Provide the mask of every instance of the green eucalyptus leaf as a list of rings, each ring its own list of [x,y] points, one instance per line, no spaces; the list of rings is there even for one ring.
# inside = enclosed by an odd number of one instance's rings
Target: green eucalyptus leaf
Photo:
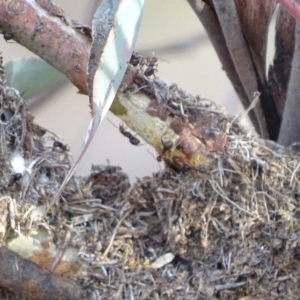
[[[75,171],[77,166],[90,144],[99,125],[110,108],[127,69],[127,63],[132,54],[141,23],[144,0],[103,0],[95,12],[92,24],[92,43],[88,65],[88,76],[87,78],[92,118],[79,154],[65,178],[60,188],[47,209],[45,214],[49,211],[50,207],[58,201],[63,190]]]
[[[23,98],[24,99],[30,99],[40,95],[52,88],[56,87],[65,77],[64,75],[43,60],[36,58],[17,58],[5,64],[5,69],[9,85],[19,91]]]

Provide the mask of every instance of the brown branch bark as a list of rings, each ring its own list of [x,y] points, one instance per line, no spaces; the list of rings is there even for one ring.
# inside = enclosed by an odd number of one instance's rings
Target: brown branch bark
[[[54,13],[46,8],[38,5],[42,1],[17,0],[19,1],[7,0],[8,1],[0,0],[0,25],[4,31],[13,32],[13,39],[36,54],[66,75],[73,84],[78,87],[81,93],[87,93],[86,76],[86,70],[91,43],[87,36],[69,26],[62,11],[56,9]],[[216,15],[207,4],[204,9],[199,11],[199,17],[203,20],[220,57],[227,73],[246,108],[250,105],[253,93],[258,89],[255,79],[255,72],[253,71],[251,60],[240,30],[237,18],[223,19],[227,15],[219,11],[219,19],[227,24],[221,26]],[[268,131],[266,127],[266,122],[260,105],[259,103],[249,115],[257,131],[264,137],[268,137]],[[234,1],[226,2],[227,7],[231,2],[230,8],[226,11],[231,13],[234,6]],[[231,45],[228,45],[227,39],[234,38]],[[200,2],[189,1],[198,7]],[[234,28],[235,34],[230,33]],[[235,54],[241,52],[239,56]],[[236,43],[239,41],[242,45]]]
[[[270,66],[269,71],[268,79],[271,92],[276,109],[281,120],[282,120],[283,113],[286,100],[288,84],[290,76],[291,66],[293,57],[295,40],[295,27],[296,23],[295,20],[285,8],[280,7],[277,17],[276,24],[275,47],[275,53],[273,63],[274,64]]]
[[[266,82],[266,55],[267,41],[269,26],[272,17],[274,12],[277,0],[260,1],[261,0],[250,0],[246,1],[242,0],[234,0],[237,11],[243,34],[247,44],[249,50],[251,54],[252,60],[255,67],[258,75],[261,82]]]
[[[23,258],[19,255],[5,247],[0,247],[0,285],[16,293],[19,293],[31,298],[31,299],[56,300],[68,299],[79,300],[83,299],[83,292],[77,284],[68,279],[57,276],[50,272],[46,271],[31,261]]]
[[[202,1],[196,0],[187,0],[204,27],[215,50],[222,64],[223,69],[232,83],[244,107],[247,108],[250,106],[250,102],[246,94],[243,86],[235,69],[235,67],[226,44],[226,41],[223,34],[220,24],[216,15],[212,8],[207,4]],[[249,116],[256,130],[260,133],[259,123],[257,117],[253,111],[249,112]]]
[[[46,61],[67,76],[72,83],[83,93],[87,93],[86,76],[86,71],[90,46],[91,44],[89,38],[83,34],[66,25],[62,17],[50,15],[47,11],[38,5],[35,1],[23,0],[0,0],[0,28],[4,31],[13,33],[13,39],[17,42],[31,51]]]
[[[258,90],[261,94],[260,99],[260,104],[263,115],[265,119],[269,139],[276,141],[279,135],[280,121],[279,115],[273,100],[274,95],[270,93],[269,85],[266,76],[266,52],[268,37],[269,24],[273,15],[277,0],[271,0],[267,1],[253,0],[246,1],[242,0],[234,0],[241,29],[244,38],[247,46],[255,73],[255,79],[257,83]]]
[[[252,122],[257,131],[262,137],[277,140],[279,129],[280,119],[266,80],[265,65],[268,26],[276,4],[274,0],[263,2],[256,0],[245,1],[239,0],[222,1],[214,0],[188,0],[188,1],[204,26],[219,57],[227,74],[240,98],[245,108],[248,108],[252,99],[253,91],[257,90],[261,93],[260,102],[249,115]]]
[[[229,51],[239,77],[242,83],[248,98],[251,99],[255,91],[258,91],[258,87],[255,72],[248,48],[244,39],[235,5],[234,0],[223,1],[217,0],[213,0],[214,6],[220,22],[226,42]],[[260,103],[254,108],[254,110],[257,116],[262,137],[267,138],[268,134],[265,118],[262,111]]]
[[[218,5],[218,1],[213,1],[187,0],[195,12],[205,28],[214,47],[219,57],[225,71],[232,83],[244,107],[247,108],[250,106],[253,94],[258,89],[255,71],[252,66],[252,61],[243,36],[240,26],[234,1],[229,1],[223,2]],[[250,111],[249,116],[255,128],[260,135],[264,137],[269,137],[265,118],[260,104],[258,104],[253,111]]]
[[[300,76],[300,25],[298,22],[296,26],[295,41],[294,54],[292,64],[290,78],[288,86],[287,97],[283,113],[283,117],[282,122],[278,143],[285,145],[289,145],[296,142],[300,142],[300,120],[299,116],[300,108],[299,80]]]
[[[136,132],[159,152],[159,158],[174,166],[178,169],[184,169],[197,168],[203,164],[209,163],[209,157],[211,153],[222,150],[224,145],[224,127],[218,117],[208,115],[200,118],[200,108],[192,110],[185,108],[185,100],[196,104],[198,100],[187,93],[176,88],[165,81],[157,78],[153,79],[145,76],[141,69],[129,67],[122,85],[127,92],[118,94],[110,110],[120,117],[126,125]],[[87,93],[86,82],[86,69],[90,47],[90,42],[78,32],[68,26],[64,16],[50,14],[32,1],[27,0],[9,1],[0,0],[0,25],[7,30],[14,32],[14,39],[34,52],[64,73],[66,73],[69,78],[83,93]],[[166,102],[171,102],[175,108],[169,108],[158,99],[167,99]],[[173,143],[172,149],[167,148],[162,140],[162,135],[168,143]],[[139,86],[139,92],[131,89],[133,82]],[[178,103],[177,92],[181,93],[182,103]],[[189,119],[184,121],[185,114],[189,115]],[[73,55],[77,51],[79,55]]]
[[[300,4],[295,0],[278,0],[278,1],[298,22],[300,22]]]

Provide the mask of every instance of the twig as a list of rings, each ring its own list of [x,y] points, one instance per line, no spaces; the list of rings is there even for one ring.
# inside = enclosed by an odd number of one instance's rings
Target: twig
[[[51,267],[51,271],[54,271],[56,267],[60,262],[62,258],[65,253],[66,250],[69,245],[71,238],[71,231],[69,230],[67,230],[64,241],[63,246],[62,244],[61,249],[59,249],[57,254],[54,256],[56,256],[54,261]]]
[[[255,216],[255,215],[248,211],[244,209],[231,200],[222,192],[222,194],[218,189],[222,191],[221,187],[217,184],[217,182],[213,180],[209,180],[211,186],[216,193],[232,205],[241,211],[242,211],[247,214],[253,217]]]
[[[241,282],[237,283],[231,283],[223,285],[218,285],[214,286],[215,291],[220,291],[224,290],[237,288],[243,286],[247,284],[247,282]]]
[[[220,0],[213,0],[214,6],[220,22],[226,42],[228,49],[230,53],[237,72],[243,86],[249,102],[253,95],[258,89],[256,75],[253,65],[253,63],[242,32],[234,0],[229,0],[225,2]],[[268,133],[265,119],[260,104],[253,108],[258,120],[259,131],[262,137],[268,137]]]
[[[245,91],[245,89],[240,79],[227,46],[226,41],[224,36],[217,16],[212,7],[202,1],[188,0],[189,3],[196,14],[200,20],[206,31],[222,64],[223,69],[232,83],[244,107],[247,108],[250,106],[251,102]],[[248,114],[254,126],[258,133],[260,133],[260,129],[258,117],[253,110]]]
[[[54,300],[67,299],[79,300],[84,299],[82,290],[76,283],[64,278],[57,276],[50,272],[46,271],[31,261],[23,258],[19,255],[5,247],[0,247],[0,286],[4,287],[14,292],[23,294],[32,299]]]
[[[281,120],[282,117],[286,100],[287,90],[290,74],[291,69],[294,50],[295,36],[295,27],[296,23],[295,20],[284,7],[280,6],[278,12],[276,21],[275,48],[275,52],[272,64],[269,67],[268,81],[271,92],[276,109]]]
[[[102,256],[102,259],[104,259],[108,254],[110,250],[110,248],[111,248],[118,229],[127,216],[131,213],[131,210],[127,211],[124,215],[119,221],[114,229],[114,230],[111,237],[110,241],[107,247]]]
[[[286,8],[293,17],[299,22],[300,22],[300,4],[296,3],[298,2],[294,0],[278,0],[279,3]]]
[[[90,39],[86,36],[68,26],[59,16],[52,16],[34,1],[24,0],[17,1],[13,0],[0,0],[0,28],[8,32],[13,32],[13,39],[21,45],[33,52],[67,76],[72,83],[83,93],[87,93],[87,82],[86,73],[88,57],[90,46]]]
[[[300,142],[300,120],[299,116],[300,104],[299,81],[300,75],[300,24],[297,22],[295,33],[295,41],[294,54],[292,62],[289,84],[288,85],[287,96],[282,119],[282,122],[279,135],[278,142],[283,145],[287,146],[293,143]]]

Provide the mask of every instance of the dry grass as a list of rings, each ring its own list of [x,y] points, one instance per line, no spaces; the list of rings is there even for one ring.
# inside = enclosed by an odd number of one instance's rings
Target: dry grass
[[[26,111],[22,100],[15,91],[9,88],[2,82],[1,92],[0,157],[1,169],[0,230],[2,244],[9,244],[16,234],[30,236],[41,227],[46,229],[53,244],[57,247],[55,254],[48,262],[42,261],[35,251],[26,256],[64,276],[70,276],[86,289],[88,298],[97,299],[295,299],[299,299],[300,253],[299,198],[300,163],[296,145],[287,149],[272,143],[260,140],[241,126],[238,119],[225,114],[215,106],[214,111],[228,120],[225,151],[213,153],[213,163],[202,168],[192,168],[186,173],[167,168],[154,176],[141,178],[130,188],[127,175],[117,166],[94,166],[88,178],[77,177],[70,182],[63,194],[59,205],[54,207],[44,220],[38,219],[60,185],[70,165],[68,149],[52,146],[56,136],[34,124],[32,118]],[[18,152],[24,159],[26,167],[20,180],[13,182],[14,174],[20,172],[12,169],[11,158]],[[68,248],[76,249],[76,256],[68,267],[62,267],[61,260]],[[6,291],[2,291],[2,299],[24,299]],[[42,252],[44,259],[47,248]]]

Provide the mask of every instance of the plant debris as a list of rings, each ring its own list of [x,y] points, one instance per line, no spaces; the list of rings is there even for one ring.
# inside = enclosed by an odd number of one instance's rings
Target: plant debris
[[[118,166],[93,166],[90,177],[74,177],[64,190],[59,204],[51,208],[45,219],[40,218],[63,180],[70,167],[68,147],[53,146],[59,137],[35,124],[18,92],[7,86],[4,73],[2,71],[0,86],[0,152],[1,175],[0,228],[1,244],[36,263],[43,268],[73,280],[85,290],[87,299],[298,299],[299,292],[300,262],[299,192],[300,166],[297,145],[285,148],[269,141],[260,140],[257,136],[244,129],[238,117],[227,114],[210,101],[194,101],[202,115],[206,112],[216,115],[226,123],[223,148],[207,152],[211,162],[202,167],[177,170],[167,165],[165,169],[150,177],[139,178],[134,185],[130,186],[128,177]],[[2,288],[1,293],[2,299],[27,299]],[[181,104],[174,100],[170,107],[178,117],[182,119]],[[183,102],[184,113],[189,119],[189,111]],[[148,93],[155,91],[155,85],[146,88]],[[161,150],[167,152],[171,149],[161,145]],[[150,76],[142,75],[144,79],[148,82]]]

